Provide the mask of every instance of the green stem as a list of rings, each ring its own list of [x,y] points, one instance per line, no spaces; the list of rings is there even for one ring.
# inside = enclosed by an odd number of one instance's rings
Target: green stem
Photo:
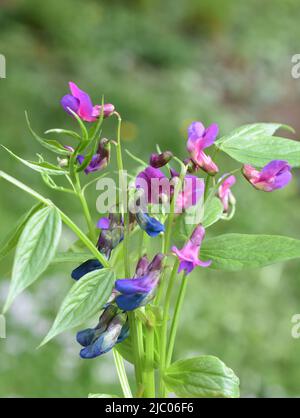
[[[166,397],[165,385],[163,380],[163,376],[164,370],[166,366],[167,339],[167,334],[169,314],[171,299],[172,292],[177,274],[179,264],[179,260],[176,260],[173,267],[170,278],[166,294],[164,308],[162,323],[161,333],[160,354],[160,397]]]
[[[176,335],[178,327],[179,319],[180,314],[188,282],[188,277],[189,276],[185,275],[182,280],[179,292],[176,303],[175,308],[174,314],[171,327],[167,354],[166,367],[170,365],[172,358],[175,342]]]
[[[120,115],[115,111],[118,120],[117,137],[117,145],[116,149],[117,153],[117,162],[119,175],[121,194],[120,204],[122,213],[124,220],[124,263],[125,277],[131,277],[130,271],[129,254],[129,222],[128,203],[127,188],[122,156],[121,137],[121,126],[122,120]],[[128,315],[130,328],[131,332],[134,355],[135,377],[136,375],[137,392],[140,393],[140,389],[143,388],[143,381],[142,368],[144,352],[142,343],[143,343],[142,327],[138,323],[139,321],[136,317],[135,312],[129,312]]]
[[[122,389],[125,398],[133,398],[130,387],[127,377],[122,356],[120,355],[116,349],[113,349],[113,353],[115,364]]]
[[[147,324],[146,329],[146,342],[145,365],[145,382],[146,382],[144,395],[148,398],[155,398],[155,384],[154,361],[154,328],[152,324]]]

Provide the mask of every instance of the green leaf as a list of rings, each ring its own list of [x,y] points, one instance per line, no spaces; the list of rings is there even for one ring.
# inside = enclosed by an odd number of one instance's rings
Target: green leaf
[[[70,153],[61,143],[56,140],[53,140],[40,137],[32,128],[29,120],[27,112],[25,112],[25,115],[28,127],[31,133],[36,140],[45,148],[57,154],[64,155],[69,155]]]
[[[57,253],[53,260],[52,259],[52,264],[64,263],[71,262],[77,263],[81,263],[93,257],[90,252],[82,252],[66,251],[68,252],[61,253]]]
[[[215,142],[216,145],[223,144],[229,140],[249,140],[255,137],[262,136],[272,136],[279,128],[284,129],[294,133],[294,129],[290,126],[276,123],[255,123],[253,124],[247,124],[235,129],[227,135],[222,137]]]
[[[223,213],[224,208],[219,198],[215,197],[212,197],[214,198],[208,200],[207,203],[204,208],[204,217],[202,223],[205,228],[207,228],[217,222],[221,217]]]
[[[43,207],[43,204],[39,203],[35,205],[34,205],[29,211],[20,218],[17,224],[14,228],[3,241],[1,245],[0,246],[0,259],[4,258],[12,249],[16,246],[20,236],[27,222],[31,217],[36,212]]]
[[[190,359],[177,361],[167,368],[164,374],[164,380],[169,391],[174,393],[179,397],[187,398],[188,397],[211,398],[221,397],[230,398],[235,398],[239,397],[239,380],[231,369],[230,369],[221,361],[217,358],[212,356],[200,356]]]
[[[235,271],[251,268],[257,268],[284,261],[300,257],[300,240],[282,236],[235,234],[226,234],[213,238],[204,240],[201,249],[201,257],[207,260],[211,258],[212,262],[211,269]]]
[[[41,209],[32,216],[26,224],[18,241],[12,273],[12,280],[7,300],[3,311],[6,312],[15,298],[19,294],[36,280],[46,269],[54,256],[61,234],[61,218],[58,211],[54,206]]]
[[[238,138],[229,139],[225,142],[221,143],[220,149],[234,159],[245,164],[250,164],[258,167],[262,167],[272,160],[278,159],[287,161],[291,166],[296,167],[300,166],[300,142],[284,138],[269,136],[257,136],[249,138]]]
[[[79,140],[81,139],[80,135],[79,135],[75,132],[71,130],[59,129],[50,129],[44,132],[47,135],[52,133],[61,134],[71,137],[75,139]]]
[[[63,170],[60,168],[50,163],[44,162],[33,162],[25,160],[21,158],[15,154],[10,150],[4,146],[2,145],[1,145],[4,149],[16,159],[33,170],[42,173],[44,173],[52,175],[63,175],[67,174],[67,171]]]
[[[92,394],[92,393],[88,395],[88,398],[119,398],[119,396],[110,394]]]
[[[115,274],[109,269],[95,270],[87,274],[74,284],[64,300],[62,304],[52,327],[49,332],[40,345],[40,347],[44,345],[57,335],[69,329],[76,327],[80,325],[92,317],[103,308],[111,294],[115,280]]]

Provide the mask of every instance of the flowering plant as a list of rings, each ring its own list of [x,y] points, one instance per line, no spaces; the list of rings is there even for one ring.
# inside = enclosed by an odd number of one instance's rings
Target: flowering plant
[[[87,234],[52,201],[8,174],[0,171],[0,177],[32,196],[39,202],[22,217],[0,250],[0,258],[16,247],[10,288],[3,311],[5,313],[20,293],[38,279],[50,264],[68,262],[75,264],[70,275],[74,283],[63,301],[53,325],[40,346],[44,345],[59,334],[99,318],[94,327],[78,331],[76,338],[82,359],[94,359],[112,350],[124,397],[167,397],[170,392],[180,397],[239,397],[239,380],[231,369],[215,356],[205,355],[174,361],[173,354],[185,292],[193,270],[205,268],[230,271],[259,267],[300,256],[300,241],[284,236],[233,234],[206,237],[209,227],[219,221],[228,221],[234,217],[236,202],[232,189],[240,172],[256,190],[270,192],[285,187],[292,179],[291,169],[300,165],[300,143],[274,135],[278,129],[292,130],[289,126],[273,123],[257,123],[243,126],[218,139],[219,129],[217,123],[205,128],[201,122],[192,122],[188,129],[186,157],[181,160],[170,151],[157,150],[151,155],[148,163],[129,153],[137,164],[136,171],[128,175],[124,169],[121,142],[121,117],[112,104],[93,105],[89,95],[70,82],[70,93],[62,98],[61,106],[78,125],[79,130],[52,129],[45,132],[46,137],[40,137],[32,128],[26,113],[29,130],[42,147],[57,155],[57,162],[49,162],[38,154],[38,161],[27,161],[5,148],[14,158],[40,174],[46,185],[57,192],[70,194],[79,200],[87,229]],[[86,196],[86,189],[96,182],[98,190],[108,185],[109,191],[96,207],[103,216],[97,220],[92,218]],[[236,170],[221,175],[216,160],[218,152],[224,152],[238,163]],[[66,252],[58,252],[63,222],[78,238]],[[115,139],[102,138],[101,132],[106,118],[117,118],[117,134]],[[117,163],[118,183],[114,183],[106,170],[115,154]],[[130,387],[124,364],[124,359],[134,366],[135,385]],[[49,134],[63,137],[75,143],[71,146],[47,137]],[[98,172],[102,173],[89,181],[84,180]],[[171,301],[176,294],[176,302],[173,308]],[[214,150],[208,155],[207,150],[211,146]]]

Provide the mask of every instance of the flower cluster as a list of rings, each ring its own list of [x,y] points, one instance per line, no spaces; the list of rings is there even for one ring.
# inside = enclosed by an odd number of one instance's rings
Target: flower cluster
[[[150,155],[149,162],[144,169],[137,174],[134,185],[138,200],[138,209],[129,215],[129,229],[132,230],[139,227],[150,237],[154,238],[165,233],[167,223],[160,218],[151,216],[149,211],[153,205],[160,205],[164,207],[173,203],[173,222],[191,208],[202,209],[204,197],[209,193],[220,200],[223,210],[222,219],[229,219],[234,215],[236,200],[231,190],[238,180],[233,173],[224,174],[216,181],[219,168],[212,155],[208,154],[207,149],[214,145],[220,129],[215,122],[206,128],[201,121],[193,121],[187,129],[187,157],[180,161],[168,150]],[[147,255],[143,255],[137,262],[135,274],[128,278],[118,278],[115,282],[112,294],[104,307],[100,306],[102,313],[96,327],[80,331],[77,335],[77,341],[83,347],[80,353],[81,358],[94,358],[107,352],[127,337],[130,331],[128,313],[150,304],[155,298],[161,279],[166,257],[174,255],[178,261],[178,274],[184,272],[185,276],[190,274],[196,267],[209,267],[213,261],[200,259],[199,254],[205,235],[205,229],[200,220],[185,241],[181,249],[174,245],[164,249],[166,252],[156,254],[150,263]],[[85,122],[92,123],[115,114],[117,115],[113,104],[94,105],[88,94],[81,90],[72,81],[69,85],[71,93],[62,98],[61,105],[68,114]],[[246,164],[241,169],[244,176],[255,189],[269,192],[282,188],[288,184],[292,178],[290,165],[286,161],[276,160],[270,162],[260,170]],[[124,240],[125,228],[124,216],[113,212],[100,219],[96,225],[100,230],[99,238],[96,245],[99,251],[108,261],[113,251]],[[74,154],[76,163],[87,174],[104,170],[110,162],[112,140],[101,138],[94,154],[75,153],[73,147],[67,147],[69,160]],[[71,277],[77,281],[90,272],[104,268],[96,258],[88,260],[73,270]],[[181,164],[180,174],[173,166],[174,161]],[[209,186],[209,177],[214,177],[213,186],[208,190],[204,189]],[[205,182],[201,173],[207,177]],[[63,164],[68,165],[67,158]]]

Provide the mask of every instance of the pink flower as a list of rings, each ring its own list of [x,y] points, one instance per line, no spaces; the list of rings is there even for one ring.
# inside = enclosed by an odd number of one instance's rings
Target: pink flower
[[[213,124],[205,129],[204,125],[200,122],[193,122],[188,129],[188,134],[187,149],[191,156],[193,162],[197,168],[201,168],[209,174],[214,175],[218,172],[218,166],[213,162],[211,157],[205,154],[204,149],[211,146],[214,142],[218,134],[219,129],[217,124]]]
[[[273,160],[264,167],[259,171],[250,165],[244,165],[243,170],[244,177],[257,189],[268,192],[270,192],[284,187],[292,180],[291,167],[286,161],[278,160]]]
[[[115,109],[112,104],[104,104],[102,109],[102,105],[93,105],[90,97],[87,93],[83,91],[73,82],[69,82],[71,94],[65,95],[61,100],[61,104],[64,109],[67,113],[71,114],[70,109],[78,115],[83,121],[92,122],[96,121],[99,117],[103,110],[104,116],[104,117],[108,117],[113,113]]]
[[[207,261],[203,261],[198,258],[201,245],[205,235],[205,230],[202,225],[198,225],[193,232],[190,239],[184,247],[180,251],[177,247],[173,246],[171,250],[178,258],[180,262],[178,273],[184,270],[186,274],[191,273],[196,266],[207,267],[211,265],[211,260]]]
[[[234,198],[230,188],[235,184],[236,180],[235,176],[231,175],[221,184],[218,190],[218,195],[223,205],[224,211],[226,213],[228,213],[229,209],[229,203],[234,200]]]
[[[182,213],[182,211],[187,210],[189,207],[197,205],[199,199],[203,196],[204,192],[205,185],[204,184],[204,180],[192,175],[186,175],[184,179],[182,190],[178,194],[176,202],[175,211],[177,213]],[[172,178],[179,177],[179,173],[172,169],[170,169]]]

